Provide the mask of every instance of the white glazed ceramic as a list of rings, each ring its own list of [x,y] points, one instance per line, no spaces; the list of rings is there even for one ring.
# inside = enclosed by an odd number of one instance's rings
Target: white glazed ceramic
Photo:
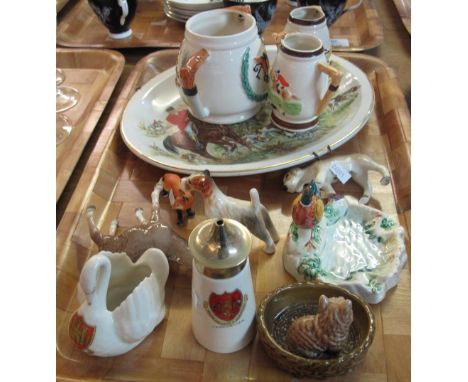
[[[341,75],[336,69],[328,65],[322,43],[317,37],[303,33],[288,33],[282,39],[279,45],[279,51],[270,71],[270,79],[269,100],[273,106],[272,121],[279,128],[294,132],[316,128],[319,122],[319,115],[332,92],[337,90]],[[329,75],[334,70],[339,78],[334,86],[329,79]]]
[[[284,31],[285,33],[299,32],[312,35],[320,39],[324,48],[326,57],[329,58],[331,54],[332,46],[329,31],[327,26],[325,14],[320,6],[309,6],[305,7],[294,8],[290,13]]]
[[[395,286],[398,282],[401,271],[407,260],[406,250],[404,242],[404,229],[394,220],[380,211],[358,203],[356,199],[350,197],[346,197],[329,203],[325,207],[323,217],[314,229],[300,229],[292,223],[288,234],[283,253],[283,263],[286,270],[298,281],[310,281],[316,279],[343,287],[361,296],[369,303],[376,304],[383,300],[387,291]],[[305,245],[310,242],[312,237],[314,247]]]
[[[165,284],[168,278],[169,268],[168,262],[163,252],[158,249],[149,249],[134,264],[125,253],[114,253],[102,251],[88,259],[83,268],[80,278],[79,296],[83,303],[72,316],[69,326],[69,334],[77,347],[91,355],[104,357],[109,356],[116,356],[127,352],[139,344],[163,319],[165,315],[164,299],[165,295]]]
[[[223,6],[223,0],[164,0],[167,4],[173,7],[190,10],[204,11]]]
[[[194,263],[192,277],[192,325],[194,336],[201,345],[212,351],[220,353],[229,353],[237,351],[246,346],[253,338],[255,334],[255,315],[256,307],[249,261],[247,258],[244,269],[231,278],[217,279],[208,277],[200,273]],[[238,306],[238,313],[235,317],[228,321],[220,319],[213,310],[209,298],[225,299],[231,297],[230,303]]]
[[[344,171],[348,172],[354,182],[361,186],[363,190],[362,196],[359,200],[360,203],[367,204],[372,196],[373,192],[373,187],[368,176],[368,171],[375,171],[381,174],[380,185],[388,185],[391,180],[388,169],[384,166],[376,162],[366,155],[358,153],[342,156],[334,156],[323,160],[317,161],[302,169],[298,167],[290,169],[285,175],[283,179],[283,184],[288,192],[293,193],[302,192],[303,186],[313,180],[321,190],[332,195],[336,193],[331,184],[338,181],[336,174],[332,170],[334,165],[340,166]]]
[[[231,124],[247,120],[256,114],[260,109],[267,97],[268,79],[268,62],[264,46],[258,35],[255,19],[252,15],[232,9],[217,9],[197,14],[186,22],[184,40],[180,48],[176,70],[179,88],[181,97],[188,106],[192,115],[203,121],[214,123]]]
[[[132,96],[125,109],[121,123],[121,134],[124,141],[131,151],[144,161],[172,172],[190,174],[208,169],[213,176],[234,176],[255,174],[278,170],[300,164],[324,155],[344,144],[360,131],[367,121],[374,107],[374,95],[372,87],[366,75],[357,67],[345,59],[332,55],[331,61],[343,74],[340,87],[320,117],[320,124],[318,128],[304,133],[291,133],[277,128],[271,124],[271,107],[267,104],[257,116],[244,123],[230,126],[206,124],[194,126],[188,117],[187,107],[182,101],[175,83],[175,67],[171,68],[150,80]],[[275,61],[277,46],[271,45],[266,47],[270,62]],[[191,147],[184,148],[175,145],[179,138],[192,143]],[[233,133],[248,139],[249,147],[235,142],[240,140]],[[230,132],[233,138],[227,137]]]

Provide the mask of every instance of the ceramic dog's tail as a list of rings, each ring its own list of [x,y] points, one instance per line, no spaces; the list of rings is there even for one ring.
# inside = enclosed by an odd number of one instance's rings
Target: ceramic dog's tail
[[[258,191],[254,187],[250,191],[250,196],[253,208],[254,208],[255,214],[260,224],[262,224],[270,235],[269,239],[275,242],[279,241],[279,236],[268,212],[264,206],[260,202]],[[268,239],[264,241],[266,241],[267,245],[266,251],[269,253],[274,253],[275,248],[273,243],[268,243]]]

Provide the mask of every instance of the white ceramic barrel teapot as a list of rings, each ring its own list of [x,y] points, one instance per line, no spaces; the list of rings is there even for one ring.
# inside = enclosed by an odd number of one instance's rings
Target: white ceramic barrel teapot
[[[250,252],[252,239],[249,230],[240,223],[231,219],[209,219],[199,224],[192,232],[189,238],[189,246],[194,257],[192,280],[192,325],[194,336],[201,345],[212,351],[220,353],[229,353],[237,351],[246,346],[253,338],[255,334],[255,313],[256,305],[248,256]]]
[[[177,73],[177,83],[182,98],[189,108],[191,114],[197,118],[209,123],[230,124],[241,122],[254,116],[260,109],[267,97],[268,81],[268,60],[264,46],[258,34],[255,18],[250,14],[238,10],[225,8],[202,12],[190,18],[186,23],[184,39],[179,52],[176,69]]]

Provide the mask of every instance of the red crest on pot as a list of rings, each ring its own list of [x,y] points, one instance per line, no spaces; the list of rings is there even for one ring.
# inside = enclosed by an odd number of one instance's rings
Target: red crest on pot
[[[215,293],[211,293],[209,299],[209,308],[214,315],[219,319],[223,321],[233,321],[239,314],[243,305],[243,296],[240,290],[237,289],[230,293],[226,292],[221,295]]]

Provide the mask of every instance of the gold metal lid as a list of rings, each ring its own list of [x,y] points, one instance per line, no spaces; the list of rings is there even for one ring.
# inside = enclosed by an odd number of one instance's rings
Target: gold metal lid
[[[191,233],[188,242],[189,247],[196,262],[205,267],[213,269],[223,269],[235,267],[241,264],[248,256],[250,252],[252,241],[251,234],[245,226],[238,222],[232,219],[209,219],[197,225]]]

